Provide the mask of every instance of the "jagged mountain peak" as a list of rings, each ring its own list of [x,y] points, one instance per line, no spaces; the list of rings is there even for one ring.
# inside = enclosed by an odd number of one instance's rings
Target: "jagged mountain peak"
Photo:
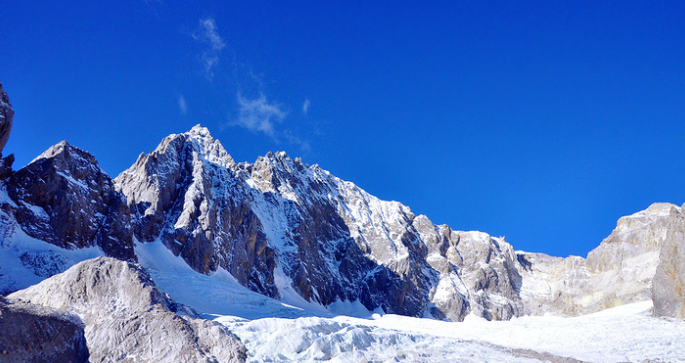
[[[218,139],[213,138],[210,132],[207,128],[197,124],[187,132],[177,135],[170,135],[169,138],[183,138],[185,143],[193,145],[194,151],[197,152],[198,156],[209,162],[217,164],[227,168],[232,167],[235,165],[233,158],[231,157]]]
[[[63,141],[51,147],[26,166],[13,173],[6,183],[8,195],[14,202],[17,209],[12,212],[21,228],[30,236],[68,249],[98,246],[108,255],[128,259],[135,259],[131,238],[132,232],[129,226],[130,215],[121,195],[116,192],[111,178],[99,166],[93,155]]]
[[[273,152],[269,151],[265,156],[259,156],[253,164],[247,164],[252,167],[261,169],[265,168],[278,169],[288,172],[304,171],[306,169],[310,168],[310,165],[304,163],[300,157],[292,158],[284,151]]]
[[[157,173],[166,173],[178,168],[182,164],[188,162],[198,162],[214,164],[226,168],[233,168],[236,164],[233,159],[228,153],[219,140],[212,137],[208,129],[198,124],[186,132],[178,134],[171,134],[164,138],[154,150],[148,153],[141,153],[132,167],[122,172],[117,178],[122,178],[127,175],[136,174],[141,167],[147,170],[146,174]]]
[[[194,126],[188,131],[184,134],[192,135],[196,135],[200,137],[205,137],[212,138],[208,128],[202,126],[199,123]]]
[[[237,165],[225,149],[219,140],[213,138],[208,129],[198,124],[188,131],[180,134],[171,134],[163,139],[156,149],[147,154],[142,153],[134,164],[115,178],[118,190],[122,191],[127,197],[129,205],[137,207],[139,212],[145,215],[155,215],[159,218],[163,217],[159,214],[178,195],[179,191],[191,185],[195,180],[199,183],[195,185],[199,187],[203,185],[203,179],[213,180],[219,174],[223,174]]]
[[[74,146],[63,140],[49,148],[29,163],[34,163],[42,159],[55,159],[61,161],[67,167],[75,163],[78,164],[87,164],[99,168],[99,165],[95,156],[86,151]]]

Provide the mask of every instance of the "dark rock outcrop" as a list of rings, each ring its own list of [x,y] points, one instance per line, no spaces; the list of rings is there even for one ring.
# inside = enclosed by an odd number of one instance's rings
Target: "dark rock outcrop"
[[[244,362],[246,357],[243,344],[224,327],[217,323],[199,318],[191,309],[175,303],[157,288],[144,269],[136,264],[111,258],[100,257],[82,262],[61,273],[27,289],[16,292],[6,298],[11,302],[25,302],[63,310],[80,317],[85,324],[85,335],[92,362],[109,361],[206,362]]]
[[[14,112],[9,100],[8,96],[3,89],[1,82],[0,84],[0,156],[2,155],[2,151],[7,142],[9,138],[12,126]]]
[[[0,362],[88,362],[89,353],[84,332],[84,327],[79,318],[53,309],[26,303],[8,303],[0,296]]]
[[[98,246],[109,256],[125,259],[136,260],[133,248],[130,212],[122,196],[115,191],[111,178],[101,170],[95,158],[90,154],[63,141],[52,147],[35,159],[28,165],[14,173],[5,184],[9,195],[16,205],[12,213],[25,233],[32,237],[64,248],[71,249]]]
[[[2,159],[2,151],[9,138],[13,122],[13,118],[14,112],[9,100],[9,98],[3,89],[1,82],[0,85],[0,180],[5,179],[11,175],[12,170],[11,168],[14,161],[14,157],[12,154]]]

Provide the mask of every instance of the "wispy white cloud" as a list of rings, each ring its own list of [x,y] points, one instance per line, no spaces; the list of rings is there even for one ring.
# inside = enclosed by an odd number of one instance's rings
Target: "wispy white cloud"
[[[291,144],[298,145],[303,152],[307,152],[311,151],[311,147],[308,141],[303,139],[296,135],[291,131],[289,130],[284,130],[283,135]]]
[[[179,95],[178,99],[178,103],[181,114],[185,116],[187,114],[188,110],[187,104],[185,99],[183,95]]]
[[[306,115],[308,114],[308,110],[311,102],[310,101],[308,98],[305,98],[304,105],[303,103],[302,110],[303,114]]]
[[[239,107],[239,115],[237,121],[232,124],[240,126],[255,132],[262,132],[277,141],[275,124],[283,121],[287,115],[287,112],[283,110],[281,105],[268,102],[264,94],[260,94],[260,98],[250,99],[244,97],[238,92],[237,99]]]
[[[237,114],[232,114],[227,126],[238,126],[256,133],[262,133],[277,143],[283,140],[291,144],[299,146],[305,152],[311,150],[309,142],[298,133],[292,131],[299,129],[294,125],[286,126],[282,124],[288,115],[287,109],[282,104],[267,99],[268,92],[264,92],[265,86],[264,75],[253,71],[249,64],[239,62],[235,53],[226,43],[219,33],[215,20],[211,18],[199,19],[198,27],[191,34],[194,40],[203,46],[203,51],[200,58],[204,67],[205,77],[211,81],[215,71],[226,76],[229,82],[224,91],[231,93],[235,92],[236,98]],[[188,106],[184,96],[180,95],[178,101],[181,114],[185,115],[188,111]],[[302,112],[304,116],[308,114],[311,102],[306,97],[302,106]],[[225,56],[228,64],[218,69],[217,65],[221,59],[223,63]]]
[[[192,35],[195,40],[209,47],[201,54],[201,60],[205,69],[205,75],[208,79],[212,79],[213,75],[212,69],[219,61],[219,55],[221,51],[226,45],[220,35],[218,34],[216,25],[214,19],[209,18],[199,20],[199,26]]]

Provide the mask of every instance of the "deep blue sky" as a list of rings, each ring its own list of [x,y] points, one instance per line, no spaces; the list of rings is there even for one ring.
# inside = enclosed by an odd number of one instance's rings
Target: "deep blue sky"
[[[199,122],[210,129],[237,161],[252,161],[270,151],[282,150],[316,164],[384,199],[400,201],[435,221],[462,230],[481,230],[496,236],[505,235],[515,248],[564,256],[571,254],[584,256],[612,231],[618,217],[636,212],[655,202],[685,202],[685,5],[682,1],[658,2],[604,1],[454,2],[363,1],[354,3],[233,1],[197,2],[159,0],[89,1],[6,1],[0,9],[0,78],[16,110],[14,129],[4,154],[15,153],[17,169],[62,139],[93,153],[112,177],[132,164],[140,152],[152,150],[165,135],[183,132]]]

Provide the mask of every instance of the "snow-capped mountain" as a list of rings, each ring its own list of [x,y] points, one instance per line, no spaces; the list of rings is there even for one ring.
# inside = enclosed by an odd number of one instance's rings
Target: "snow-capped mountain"
[[[585,259],[573,256],[564,259],[514,251],[509,243],[481,232],[454,231],[446,225],[436,226],[426,216],[413,214],[409,208],[397,202],[383,201],[315,165],[308,165],[281,152],[260,157],[255,163],[236,163],[207,129],[198,125],[185,133],[167,136],[150,154],[141,154],[133,166],[113,180],[100,169],[94,156],[62,141],[5,180],[1,225],[5,235],[3,246],[13,246],[28,238],[49,243],[70,251],[97,247],[105,255],[135,261],[134,242],[161,241],[173,254],[181,256],[196,272],[207,274],[224,269],[244,287],[273,298],[295,297],[334,310],[340,305],[359,304],[369,311],[460,321],[470,313],[491,320],[504,320],[525,314],[553,313],[572,316],[652,298],[652,284],[662,247],[670,240],[682,241],[685,220],[681,208],[668,204],[657,204],[644,211],[620,220],[615,231]],[[15,262],[43,278],[64,270],[77,261],[62,253],[16,249]],[[26,286],[5,275],[4,292]],[[677,290],[677,284],[666,282],[667,291]]]
[[[152,152],[141,155],[131,167],[113,179],[101,170],[92,154],[60,141],[20,170],[12,170],[13,155],[0,159],[0,293],[7,296],[0,299],[0,340],[0,361],[32,360],[113,361],[217,361],[408,360],[422,362],[463,360],[472,361],[539,362],[682,360],[685,328],[678,319],[685,318],[685,214],[681,207],[662,202],[619,220],[615,231],[585,258],[574,256],[565,258],[515,251],[509,243],[482,232],[454,230],[447,225],[437,225],[398,202],[383,201],[318,167],[280,153],[270,153],[253,163],[236,163],[207,129],[198,125],[186,133],[170,135]],[[11,129],[13,110],[0,84],[0,153]],[[632,339],[625,331],[641,331],[640,338]],[[596,353],[608,344],[612,351]],[[556,315],[536,318],[523,315]]]
[[[152,153],[141,155],[133,166],[115,178],[116,187],[127,199],[129,206],[139,214],[135,235],[139,241],[153,241],[158,238],[175,254],[179,255],[198,272],[208,273],[221,268],[227,270],[242,284],[255,291],[277,298],[292,290],[306,300],[328,306],[337,302],[359,302],[368,309],[413,316],[425,316],[460,321],[470,312],[495,320],[508,319],[521,314],[523,306],[519,297],[520,277],[515,267],[516,255],[508,243],[479,232],[456,232],[445,226],[435,226],[426,216],[415,216],[409,208],[397,202],[382,201],[349,182],[343,181],[316,165],[308,165],[281,152],[260,157],[254,164],[244,163],[236,164],[219,142],[211,137],[208,130],[198,125],[186,133],[168,136]]]

